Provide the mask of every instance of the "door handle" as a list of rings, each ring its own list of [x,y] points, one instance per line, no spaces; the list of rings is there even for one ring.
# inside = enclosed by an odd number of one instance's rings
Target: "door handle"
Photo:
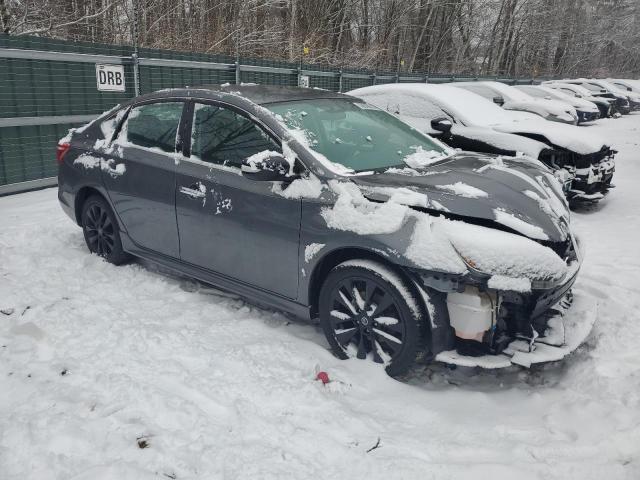
[[[190,187],[181,186],[179,192],[195,199],[206,198],[206,188],[203,183],[198,182],[198,183],[188,186]]]

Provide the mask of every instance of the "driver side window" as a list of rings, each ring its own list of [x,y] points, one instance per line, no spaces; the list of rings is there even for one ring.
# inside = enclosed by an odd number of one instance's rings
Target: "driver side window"
[[[195,103],[194,108],[191,139],[191,156],[205,162],[240,168],[244,159],[257,153],[267,150],[280,151],[280,149],[268,134],[249,119],[233,110],[209,104]]]

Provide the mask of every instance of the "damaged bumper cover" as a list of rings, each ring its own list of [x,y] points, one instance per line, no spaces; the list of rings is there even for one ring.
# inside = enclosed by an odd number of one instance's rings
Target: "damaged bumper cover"
[[[565,184],[565,191],[570,201],[596,202],[604,197],[612,186],[611,182],[615,171],[615,163],[614,158],[617,151],[605,146],[599,151],[591,154],[581,155],[568,151],[561,152],[550,150],[541,151],[540,160],[547,164],[551,164],[556,170],[563,168],[570,172],[572,177],[569,185]]]
[[[516,365],[528,368],[535,364],[553,362],[561,360],[574,351],[587,339],[595,323],[597,316],[597,302],[584,293],[577,291],[574,295],[566,294],[554,308],[554,314],[547,319],[546,329],[542,332],[531,342],[520,339],[513,340],[502,353],[495,355],[486,355],[478,357],[471,357],[460,355],[454,350],[443,351],[436,355],[435,360],[444,363],[466,367],[476,367],[490,369],[496,369],[509,367]]]
[[[482,341],[487,354],[479,357],[462,355],[456,351],[452,321],[445,312],[441,311],[437,321],[432,323],[432,352],[436,361],[467,367],[500,368],[516,365],[528,367],[534,364],[560,360],[584,342],[595,322],[597,307],[589,298],[578,293],[574,302],[572,290],[582,264],[583,252],[578,238],[572,235],[566,242],[547,246],[565,260],[567,270],[562,277],[553,281],[531,281],[531,291],[521,291],[490,287],[490,276],[471,269],[463,278],[431,277],[421,276],[423,285],[441,291],[444,299],[448,292],[459,292],[470,285],[476,287],[479,292],[487,292],[497,301],[493,310],[494,314],[490,329],[485,332]]]

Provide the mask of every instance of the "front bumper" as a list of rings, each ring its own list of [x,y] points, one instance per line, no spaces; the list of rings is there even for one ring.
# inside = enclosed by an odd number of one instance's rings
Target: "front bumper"
[[[567,315],[572,295],[571,290],[577,278],[583,260],[583,252],[578,238],[572,235],[566,242],[546,246],[555,251],[561,258],[565,258],[567,269],[563,278],[553,284],[545,285],[545,282],[532,282],[532,291],[524,292],[489,288],[489,275],[470,269],[465,276],[465,281],[459,280],[450,284],[449,292],[460,292],[466,286],[474,286],[481,292],[494,292],[497,300],[493,308],[493,318],[490,329],[485,331],[482,341],[487,354],[482,357],[463,356],[453,350],[456,342],[449,316],[436,315],[437,321],[432,323],[432,350],[435,360],[458,365],[491,368],[502,368],[515,363],[525,365],[529,362],[521,357],[525,352],[532,363],[559,359],[572,351],[585,339],[583,335],[579,341],[565,340],[551,342],[550,338],[557,338],[559,325],[567,323],[560,319]],[[547,353],[544,357],[539,354],[533,358],[532,353],[537,350],[536,342],[545,344],[544,350],[552,347],[560,350]],[[423,285],[445,292],[445,289],[436,288],[446,285],[430,285],[423,276]],[[589,325],[589,331],[595,320],[595,316]],[[579,320],[583,315],[575,317]]]
[[[556,306],[554,314],[548,318],[545,329],[532,341],[527,341],[520,339],[513,340],[504,351],[497,355],[486,355],[478,357],[472,357],[460,355],[454,350],[443,351],[435,356],[435,360],[448,364],[466,367],[477,367],[487,369],[500,369],[516,365],[528,368],[535,364],[559,361],[577,349],[588,338],[597,318],[597,302],[592,297],[581,291],[577,291],[572,295],[567,293]]]
[[[615,162],[611,157],[596,164],[584,169],[576,170],[576,175],[571,188],[572,195],[569,200],[576,201],[596,201],[603,198],[612,186],[611,182],[615,171]]]
[[[577,110],[578,118],[578,123],[584,123],[594,121],[600,118],[600,112],[591,112],[581,111]]]

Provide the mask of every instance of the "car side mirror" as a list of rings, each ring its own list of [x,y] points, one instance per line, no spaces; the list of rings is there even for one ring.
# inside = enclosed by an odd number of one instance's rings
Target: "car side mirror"
[[[431,125],[432,129],[443,133],[447,134],[451,131],[452,127],[452,123],[449,119],[442,117],[431,120]]]
[[[582,98],[582,95],[578,93],[576,93],[575,96],[577,98]]]
[[[503,106],[505,102],[503,97],[499,96],[495,96],[497,97],[493,97],[493,103],[494,103],[500,106]]]
[[[293,179],[290,173],[290,163],[281,154],[274,152],[264,152],[265,154],[256,154],[244,160],[241,169],[242,176],[254,181],[289,181]]]

